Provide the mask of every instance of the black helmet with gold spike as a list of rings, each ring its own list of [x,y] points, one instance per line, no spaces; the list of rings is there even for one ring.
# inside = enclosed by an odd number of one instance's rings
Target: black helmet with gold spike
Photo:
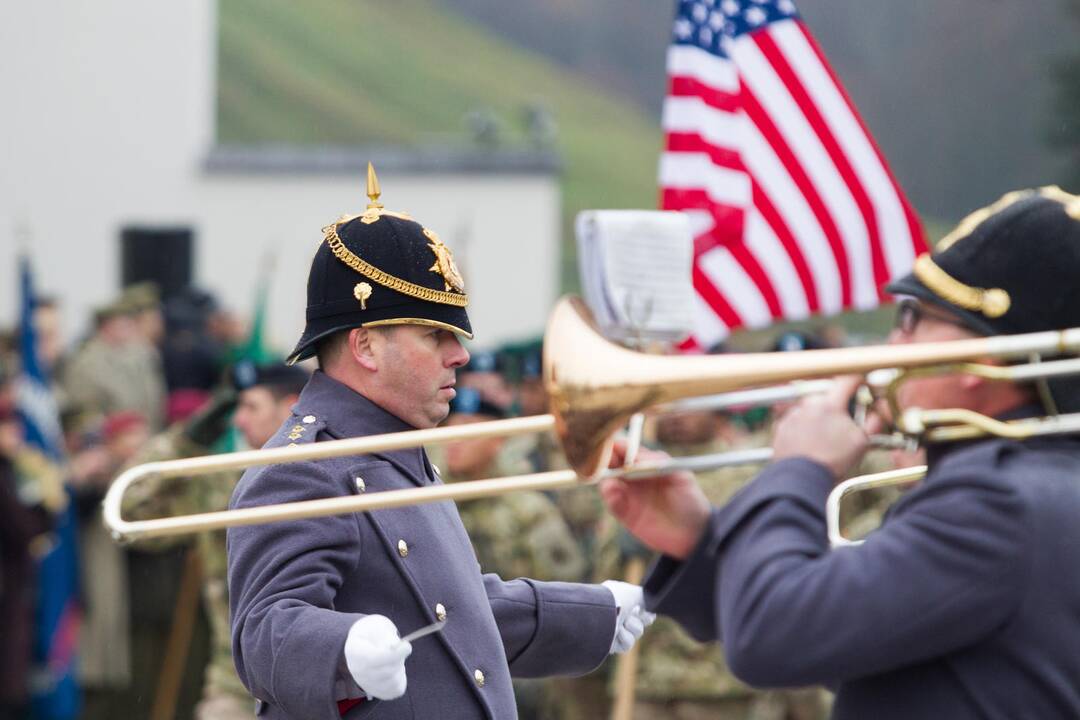
[[[290,364],[314,356],[318,342],[339,330],[397,324],[418,324],[444,328],[467,338],[472,338],[471,326],[465,309],[468,303],[463,280],[449,249],[435,233],[403,213],[386,210],[378,200],[381,193],[373,167],[368,165],[368,207],[361,215],[345,215],[323,229],[324,239],[313,258],[308,281],[305,331],[288,359]]]

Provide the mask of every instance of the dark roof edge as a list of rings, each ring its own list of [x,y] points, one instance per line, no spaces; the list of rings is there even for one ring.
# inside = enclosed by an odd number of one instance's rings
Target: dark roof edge
[[[398,148],[382,146],[316,146],[273,144],[220,144],[211,148],[201,165],[207,174],[264,174],[363,175],[370,160],[379,173],[439,173],[552,175],[562,171],[561,157],[554,149],[510,148],[462,148],[440,147]]]

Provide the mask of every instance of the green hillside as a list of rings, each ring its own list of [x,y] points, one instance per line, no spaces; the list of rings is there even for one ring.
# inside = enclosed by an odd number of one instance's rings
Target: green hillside
[[[552,113],[558,125],[558,147],[566,167],[563,178],[565,226],[579,209],[594,207],[655,207],[655,172],[661,137],[656,121],[632,103],[609,94],[546,59],[513,46],[427,0],[309,0],[299,3],[282,0],[221,0],[220,9],[218,128],[220,141],[355,144],[384,142],[394,144],[469,143],[463,118],[476,108],[489,108],[502,120],[504,145],[526,143],[521,116],[525,105],[539,103]],[[577,284],[569,256],[563,284]]]

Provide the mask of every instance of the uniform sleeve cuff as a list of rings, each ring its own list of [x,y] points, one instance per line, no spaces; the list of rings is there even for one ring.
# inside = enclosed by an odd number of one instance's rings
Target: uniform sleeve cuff
[[[715,623],[713,617],[716,578],[718,571],[717,559],[712,549],[721,510],[714,508],[705,527],[702,537],[686,560],[679,560],[667,555],[661,556],[647,575],[643,587],[646,606],[648,610],[671,617],[681,624],[694,638],[704,642],[716,638]]]
[[[351,625],[364,615],[320,610],[292,625],[292,632],[284,639],[273,670],[274,685],[271,690],[278,705],[290,715],[334,718],[339,717],[336,696],[343,688],[342,681],[351,677],[345,668],[345,678],[340,674],[344,663],[344,643]]]
[[[529,581],[536,593],[536,634],[524,652],[512,664],[513,676],[518,677],[535,677],[553,675],[574,676],[588,673],[600,665],[608,655],[612,641],[617,613],[611,592],[602,586],[571,583]]]

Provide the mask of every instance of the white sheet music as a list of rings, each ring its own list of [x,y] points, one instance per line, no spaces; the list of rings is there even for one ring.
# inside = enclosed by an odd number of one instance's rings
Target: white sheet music
[[[613,339],[676,342],[686,337],[691,329],[692,298],[691,269],[693,257],[693,244],[688,218],[680,212],[601,210],[580,212],[576,225],[579,254],[579,268],[585,299],[605,334]]]

